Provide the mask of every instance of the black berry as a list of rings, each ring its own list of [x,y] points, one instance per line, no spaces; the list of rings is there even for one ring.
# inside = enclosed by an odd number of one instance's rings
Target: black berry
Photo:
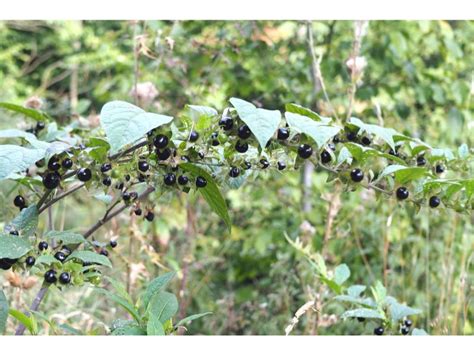
[[[248,148],[248,144],[239,140],[235,145],[236,152],[243,153],[247,152]]]
[[[102,183],[106,186],[111,186],[112,182],[111,178],[107,176],[108,177],[105,177],[102,181]]]
[[[199,175],[196,179],[195,183],[198,188],[203,188],[207,185],[207,181],[204,177],[200,176]]]
[[[237,133],[239,138],[244,139],[246,139],[250,137],[251,135],[251,131],[247,125],[243,125],[238,128],[238,132]]]
[[[279,128],[277,134],[277,139],[280,140],[285,140],[289,138],[290,134],[288,129],[286,128]]]
[[[62,162],[62,164],[61,164],[63,168],[67,170],[68,169],[72,168],[73,164],[73,161],[69,158],[65,158]]]
[[[354,132],[348,132],[346,136],[348,140],[348,141],[355,142],[357,139],[357,134]]]
[[[240,174],[240,169],[236,167],[232,167],[230,171],[229,172],[229,176],[233,178],[235,178],[239,176]]]
[[[413,323],[412,322],[410,319],[406,319],[404,322],[404,325],[407,327],[411,327]]]
[[[426,160],[423,156],[419,156],[418,158],[417,156],[417,166],[422,166],[426,165]]]
[[[148,211],[145,216],[145,219],[151,222],[152,220],[153,222],[154,217],[154,213],[150,211]]]
[[[191,142],[195,142],[197,141],[199,137],[199,133],[195,131],[191,131],[189,137],[189,141]]]
[[[364,177],[364,172],[363,174],[362,170],[356,168],[352,170],[350,175],[353,182],[358,182],[362,181]]]
[[[156,148],[161,149],[166,148],[169,142],[169,140],[167,136],[161,134],[159,135],[158,135],[154,138],[153,143]]]
[[[189,180],[187,176],[183,175],[180,175],[178,178],[178,184],[182,185],[186,185],[187,184]]]
[[[165,185],[170,186],[175,184],[176,180],[176,175],[172,173],[167,173],[164,177],[164,181]]]
[[[24,208],[26,205],[25,199],[20,195],[17,195],[14,199],[14,205],[19,208]]]
[[[325,150],[320,154],[321,161],[326,164],[330,162],[331,162],[332,158],[330,154],[330,153]]]
[[[116,184],[115,187],[115,188],[119,190],[123,190],[124,186],[124,183],[122,182],[120,182]]]
[[[411,330],[407,327],[401,327],[401,329],[400,330],[402,335],[407,335],[409,334],[409,330]]]
[[[92,177],[92,173],[90,169],[88,168],[82,168],[77,172],[77,176],[80,181],[85,182],[89,181]]]
[[[43,176],[42,180],[43,184],[46,188],[51,190],[56,188],[59,186],[60,180],[60,176],[55,172],[51,172],[53,173],[47,173],[47,174]]]
[[[361,143],[366,146],[369,146],[371,144],[371,140],[369,138],[364,136],[361,140]]]
[[[36,125],[36,130],[39,131],[45,128],[45,123],[41,121],[38,121]]]
[[[212,146],[218,146],[220,143],[218,139],[217,140],[218,136],[218,132],[213,132],[211,136],[212,142],[211,141]]]
[[[384,328],[382,327],[378,327],[374,329],[374,334],[377,335],[383,335],[384,333]]]
[[[36,260],[35,259],[33,256],[28,256],[25,260],[26,265],[30,267],[34,265]]]
[[[206,155],[202,152],[199,152],[198,155],[200,159],[203,159],[205,156]]]
[[[4,270],[8,270],[16,263],[17,259],[16,259],[2,258],[4,259],[0,259],[0,268]]]
[[[122,195],[122,199],[126,202],[130,201],[131,198],[130,193],[126,192],[123,192]]]
[[[251,167],[252,166],[250,162],[246,161],[245,160],[244,165],[245,170],[249,170]]]
[[[405,187],[399,187],[396,191],[396,195],[397,199],[402,200],[404,200],[408,198],[409,194],[409,192],[407,188]]]
[[[306,144],[301,144],[298,148],[298,155],[303,159],[307,159],[312,156],[313,151],[312,147],[310,145]]]
[[[19,232],[15,230],[13,230],[8,233],[11,235],[19,236],[17,235],[19,235]]]
[[[124,177],[127,182],[131,180],[131,176],[128,174],[127,173]]]
[[[48,248],[48,243],[45,241],[41,241],[38,245],[38,249],[41,251],[47,250]]]
[[[435,170],[437,174],[442,174],[445,170],[445,169],[442,165],[438,164],[437,166],[436,164]]]
[[[280,171],[285,169],[286,168],[286,164],[284,162],[278,161],[277,166]]]
[[[67,257],[63,252],[59,251],[54,254],[54,257],[61,262],[64,262],[65,261]]]
[[[135,215],[140,216],[142,214],[142,210],[140,208],[136,208],[134,211]]]
[[[105,163],[101,165],[100,169],[102,173],[104,173],[112,169],[112,165],[109,163]]]
[[[171,155],[171,150],[168,148],[166,148],[162,150],[163,151],[157,150],[156,152],[158,160],[167,160]]]
[[[439,206],[441,202],[440,198],[436,196],[432,196],[429,200],[429,204],[431,208],[435,208]]]
[[[52,171],[58,171],[60,169],[61,165],[58,161],[56,157],[51,157],[48,162],[48,169]]]
[[[148,171],[149,168],[149,164],[147,162],[142,160],[138,162],[138,169],[142,172],[144,172]]]
[[[118,244],[116,240],[110,240],[109,244],[111,248],[115,248]]]
[[[101,249],[99,253],[99,254],[107,257],[109,254],[107,250],[105,249]]]
[[[56,275],[56,271],[54,270],[49,270],[44,274],[44,278],[47,283],[55,283],[57,280]]]
[[[59,282],[62,284],[69,284],[71,280],[71,277],[69,273],[67,272],[62,272],[59,277]]]
[[[232,118],[228,117],[223,117],[219,122],[219,126],[220,126],[226,131],[231,130],[233,126],[233,122]]]
[[[264,169],[268,168],[270,164],[269,163],[266,159],[262,159],[261,158],[260,163],[262,167],[262,169]]]

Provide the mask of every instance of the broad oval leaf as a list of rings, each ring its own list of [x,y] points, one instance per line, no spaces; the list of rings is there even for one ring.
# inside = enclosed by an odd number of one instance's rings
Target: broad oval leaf
[[[281,119],[281,113],[277,110],[269,110],[257,108],[251,103],[241,99],[236,98],[232,98],[229,100],[235,108],[240,118],[250,129],[255,136],[263,151],[267,143],[278,129]]]
[[[371,309],[365,308],[357,308],[359,309],[349,310],[345,312],[340,316],[343,318],[356,318],[360,317],[364,318],[368,318],[385,319],[385,318],[384,314],[379,311]]]
[[[38,223],[38,210],[36,205],[31,205],[21,211],[19,215],[17,215],[11,223],[10,227],[13,226],[15,230],[20,231],[22,235],[28,237],[34,234],[36,230]]]
[[[378,179],[379,180],[386,176],[394,174],[395,180],[402,184],[404,184],[428,175],[427,169],[420,167],[408,167],[400,165],[388,165],[383,171],[380,175]]]
[[[97,264],[109,267],[111,268],[112,266],[110,260],[106,257],[97,253],[89,251],[74,251],[66,260],[68,261],[74,259],[78,259],[84,262]]]
[[[154,279],[149,283],[145,292],[141,298],[141,303],[145,309],[147,308],[150,300],[155,294],[163,290],[170,281],[175,277],[176,273],[174,272],[168,272]]]
[[[341,130],[341,127],[331,126],[326,125],[324,122],[318,122],[308,117],[298,114],[290,112],[285,112],[285,117],[287,122],[290,127],[300,133],[304,133],[313,139],[316,143],[319,149],[326,144]]]
[[[45,113],[34,109],[28,108],[18,105],[10,103],[4,102],[0,102],[0,107],[1,107],[8,110],[22,114],[28,117],[32,118],[37,121],[44,121],[48,120],[49,116]]]
[[[165,332],[163,324],[157,317],[151,316],[150,317],[147,323],[147,335],[151,336],[155,335],[156,336],[160,336],[165,335]]]
[[[54,239],[58,241],[62,241],[62,243],[66,245],[75,244],[80,244],[86,241],[82,235],[78,233],[69,230],[63,231],[52,231],[54,230],[47,232],[45,236],[48,238]]]
[[[334,271],[334,276],[333,280],[339,285],[341,285],[349,278],[351,273],[349,267],[345,264],[341,264],[336,267]]]
[[[0,145],[0,180],[8,178],[11,174],[16,173],[23,172],[33,164],[37,161],[41,159],[45,156],[45,149],[30,149],[15,145]]]
[[[162,323],[164,323],[173,317],[177,313],[178,309],[178,301],[175,295],[168,292],[162,291],[157,293],[152,297],[148,306],[147,312],[150,319],[154,318]]]
[[[113,101],[104,105],[101,111],[100,118],[101,124],[104,129],[111,147],[111,154],[116,153],[125,146],[134,142],[143,137],[146,133],[155,128],[168,123],[172,121],[173,117],[147,112],[136,106],[123,101]]]
[[[0,258],[5,258],[16,259],[21,257],[26,254],[33,248],[27,239],[18,236],[14,236],[9,234],[0,234]]]

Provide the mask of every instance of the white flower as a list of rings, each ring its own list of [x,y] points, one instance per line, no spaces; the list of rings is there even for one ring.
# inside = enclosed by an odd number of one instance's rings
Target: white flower
[[[347,60],[345,64],[350,70],[352,72],[357,76],[359,76],[363,71],[367,65],[367,60],[362,56],[357,56],[356,58],[352,57]]]

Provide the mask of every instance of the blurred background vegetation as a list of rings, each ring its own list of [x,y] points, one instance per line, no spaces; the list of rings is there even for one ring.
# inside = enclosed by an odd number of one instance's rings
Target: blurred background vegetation
[[[283,109],[285,103],[294,102],[333,117],[333,110],[324,98],[317,66],[312,59],[312,50],[319,62],[327,93],[338,116],[346,117],[352,92],[356,92],[351,114],[368,122],[380,123],[419,138],[434,146],[455,148],[462,143],[474,146],[473,92],[474,68],[474,21],[375,21],[357,26],[364,32],[356,37],[353,21],[315,21],[311,24],[293,21],[8,21],[0,23],[0,100],[21,104],[34,95],[43,99],[45,109],[62,124],[75,120],[91,126],[97,125],[97,114],[105,102],[116,99],[133,101],[132,90],[137,82],[142,107],[178,117],[185,104],[210,105],[222,111],[230,97],[239,97],[266,108]],[[343,192],[340,184],[326,182],[327,173],[306,169],[306,184],[303,172],[264,173],[238,190],[225,189],[234,226],[231,235],[203,202],[186,196],[169,196],[155,202],[156,219],[150,224],[129,215],[118,218],[95,237],[103,242],[118,235],[119,245],[110,256],[115,266],[110,275],[126,283],[135,296],[152,277],[171,269],[179,272],[172,289],[179,295],[182,315],[210,311],[214,314],[191,324],[190,334],[283,334],[295,311],[310,299],[325,305],[331,296],[328,290],[319,284],[307,262],[284,240],[285,230],[293,238],[297,236],[323,254],[329,266],[345,262],[352,270],[351,283],[370,284],[381,279],[391,295],[424,312],[415,319],[415,325],[433,334],[474,334],[473,280],[474,218],[441,209],[416,212],[413,206],[379,198],[367,191]],[[103,326],[124,313],[115,305],[85,289],[51,293],[41,308],[48,317],[91,333],[104,333]],[[335,321],[342,308],[330,302],[321,312],[309,312],[302,317],[292,334],[370,334],[374,327],[351,321]],[[76,194],[53,210],[55,228],[84,230],[96,220],[105,207],[85,194]],[[31,289],[9,288],[9,297],[20,308],[29,304],[40,282]],[[14,217],[11,186],[4,184],[1,189],[5,203],[1,206],[2,221]],[[363,64],[363,75],[355,81],[346,63],[354,54],[354,47]],[[22,118],[0,112],[0,129],[26,126]],[[45,230],[47,221],[43,216],[39,227]]]

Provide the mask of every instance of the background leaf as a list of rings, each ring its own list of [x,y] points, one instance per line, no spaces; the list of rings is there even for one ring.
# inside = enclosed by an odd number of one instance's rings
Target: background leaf
[[[285,112],[285,117],[288,124],[290,128],[296,130],[297,132],[306,134],[314,140],[319,148],[321,148],[331,140],[342,128],[334,126],[329,126],[322,122],[317,122],[312,119],[302,115],[289,112]]]

